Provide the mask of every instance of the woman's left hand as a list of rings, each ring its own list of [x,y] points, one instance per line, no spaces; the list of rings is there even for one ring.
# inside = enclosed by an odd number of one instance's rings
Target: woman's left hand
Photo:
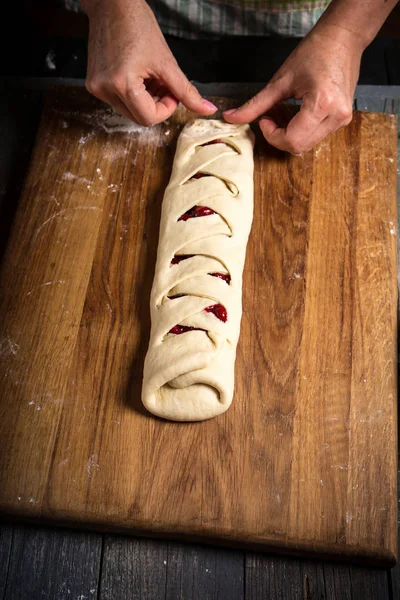
[[[301,154],[311,149],[329,134],[350,123],[352,116],[353,97],[359,74],[360,62],[363,48],[356,36],[341,28],[325,26],[319,29],[317,25],[300,43],[287,59],[266,87],[242,106],[224,113],[225,120],[232,123],[250,123],[262,115],[259,124],[265,139],[276,148],[295,154]],[[267,113],[281,102],[290,98],[302,99],[301,108],[285,126]]]

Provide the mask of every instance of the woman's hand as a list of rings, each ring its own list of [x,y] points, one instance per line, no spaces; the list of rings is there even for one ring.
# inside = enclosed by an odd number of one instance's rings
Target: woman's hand
[[[327,135],[348,124],[352,118],[353,97],[359,74],[360,63],[363,47],[358,38],[347,31],[335,26],[324,26],[320,28],[317,27],[306,36],[285,62],[265,88],[238,109],[224,112],[224,118],[231,123],[248,123],[263,115],[259,122],[263,135],[270,144],[282,150],[298,155],[311,149]],[[267,113],[279,103],[290,98],[302,99],[301,108],[285,127]]]
[[[89,18],[90,25],[86,87],[95,96],[107,103],[129,119],[146,126],[157,124],[168,118],[176,109],[180,100],[189,109],[201,115],[209,115],[217,110],[215,106],[203,98],[180,69],[167,44],[151,10],[144,0],[82,0],[81,4]]]

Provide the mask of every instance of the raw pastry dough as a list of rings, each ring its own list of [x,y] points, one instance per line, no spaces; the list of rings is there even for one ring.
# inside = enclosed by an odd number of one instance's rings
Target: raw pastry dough
[[[251,226],[253,211],[253,135],[248,125],[234,125],[215,120],[199,120],[186,124],[179,138],[170,181],[166,189],[162,209],[158,254],[150,303],[152,325],[148,352],[145,360],[142,402],[149,411],[163,418],[181,421],[194,421],[208,419],[225,411],[231,404],[234,386],[234,365],[241,318],[242,275],[247,241]]]

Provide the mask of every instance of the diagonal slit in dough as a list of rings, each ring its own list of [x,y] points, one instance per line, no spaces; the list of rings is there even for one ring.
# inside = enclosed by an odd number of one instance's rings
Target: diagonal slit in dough
[[[181,260],[177,263],[172,263],[172,260],[171,263],[171,267],[175,266],[175,264],[181,264],[179,263],[184,261],[182,260],[187,260],[190,258],[199,257],[203,257],[212,259],[214,261],[219,263],[223,269],[227,271],[228,275],[230,273],[228,268],[221,258],[222,257],[217,257],[210,254],[197,252],[196,254],[187,254],[183,252],[177,251],[174,256],[175,257],[183,256],[187,257]],[[202,238],[204,237],[200,238],[198,239],[204,239]],[[208,236],[203,236],[206,237]]]
[[[215,295],[208,294],[194,293],[187,292],[187,293],[176,294],[176,295],[171,296],[167,295],[163,298],[163,302],[165,302],[169,300],[172,301],[182,297],[195,297],[206,298],[213,302],[217,303],[219,302],[219,298]]]
[[[195,176],[197,175],[201,175],[204,177],[214,177],[222,181],[233,196],[238,196],[239,192],[238,188],[235,183],[221,176],[216,175],[213,173],[208,172],[202,168],[201,170],[191,175],[186,179],[179,184],[181,185],[185,185],[196,182],[201,178]]]
[[[164,290],[157,298],[155,302],[156,309],[159,309],[164,304],[165,300],[170,294],[171,290],[188,280],[197,277],[202,273],[197,269],[196,269],[188,274],[185,268],[181,276],[174,281],[172,285]],[[225,270],[230,280],[231,276],[227,267],[219,258],[206,254],[202,254],[187,255],[181,254],[187,257],[176,264],[170,264],[170,268],[176,268],[180,263],[189,259],[202,256],[206,258],[210,258],[221,265],[222,271]],[[219,273],[225,275],[225,273],[221,273],[218,267],[218,271],[213,271],[213,273]],[[193,294],[194,297],[203,297],[198,294]],[[207,273],[207,275],[212,275],[212,273]],[[182,294],[186,296],[191,294]],[[211,295],[210,298],[214,298]]]
[[[212,233],[211,235],[225,235],[228,237],[232,237],[233,233],[232,228],[228,222],[225,217],[215,210],[210,208],[210,210],[214,211],[210,214],[202,216],[193,217],[185,219],[182,218],[184,215],[195,208],[195,206],[204,206],[202,205],[195,205],[178,218],[176,222],[181,222],[185,223],[193,218],[196,219],[210,217],[217,215],[221,219],[228,229],[230,233],[220,233],[216,234]],[[191,241],[196,241],[202,238],[195,238]],[[208,236],[201,236],[204,237],[210,237]],[[208,206],[204,208],[209,208]]]
[[[240,155],[241,153],[240,149],[231,141],[231,137],[234,137],[232,136],[227,136],[229,137],[221,138],[216,138],[212,139],[209,141],[195,146],[195,150],[197,150],[203,147],[216,144],[223,144],[229,147],[230,148],[235,152]]]

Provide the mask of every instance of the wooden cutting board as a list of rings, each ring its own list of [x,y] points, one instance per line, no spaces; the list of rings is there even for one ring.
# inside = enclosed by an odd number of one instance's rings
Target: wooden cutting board
[[[149,295],[154,271],[162,195],[169,178],[178,132],[190,115],[182,109],[166,124],[125,133],[101,105],[81,91],[61,91],[49,95],[1,272],[0,513],[52,523],[204,541],[392,564],[397,554],[397,511],[396,316],[397,301],[396,120],[392,115],[356,113],[350,126],[327,139],[304,157],[292,157],[273,150],[259,137],[255,153],[255,215],[245,263],[242,329],[236,364],[236,393],[228,413],[207,422],[187,424],[165,422],[145,413],[140,400],[143,362],[149,338]]]

